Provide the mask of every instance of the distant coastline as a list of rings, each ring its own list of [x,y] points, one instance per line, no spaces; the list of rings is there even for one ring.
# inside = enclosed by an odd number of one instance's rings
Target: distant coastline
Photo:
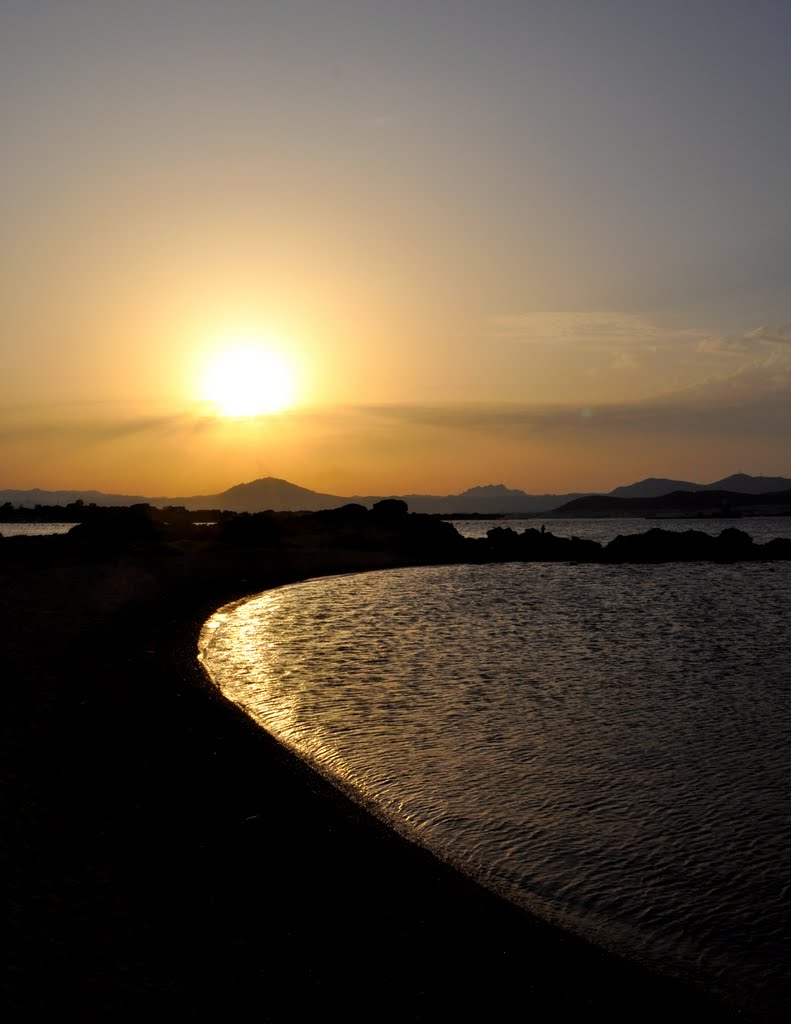
[[[521,517],[537,514],[555,514],[572,503],[591,501],[591,507],[607,508],[620,499],[642,499],[650,512],[653,508],[650,502],[678,492],[709,493],[710,499],[700,498],[700,507],[721,508],[724,499],[736,508],[729,495],[752,495],[756,508],[765,504],[756,498],[784,490],[791,493],[791,478],[755,476],[739,473],[708,484],[703,484],[660,478],[650,478],[614,489],[608,493],[531,494],[499,484],[472,487],[458,494],[442,495],[411,494],[345,497],[313,491],[281,479],[268,477],[237,485],[219,493],[178,497],[146,497],[139,495],[108,494],[97,491],[0,490],[0,516],[21,507],[69,506],[76,504],[101,507],[146,504],[156,508],[179,508],[189,512],[212,510],[238,512],[287,511],[320,511],[355,503],[370,508],[383,499],[405,500],[412,511],[431,514],[465,514],[496,515],[513,513]]]

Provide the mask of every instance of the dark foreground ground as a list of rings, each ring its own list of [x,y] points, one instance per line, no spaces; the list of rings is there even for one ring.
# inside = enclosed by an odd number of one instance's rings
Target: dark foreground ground
[[[3,1000],[14,1019],[197,1019],[322,1020],[334,1014],[348,1020],[585,1020],[600,1016],[622,1021],[728,1020],[728,1011],[704,995],[660,979],[544,925],[487,893],[367,817],[296,761],[209,688],[194,657],[201,622],[223,601],[297,576],[406,560],[382,553],[253,551],[196,544],[99,544],[56,538],[0,540],[1,663],[3,788],[0,815],[4,844],[5,934]]]

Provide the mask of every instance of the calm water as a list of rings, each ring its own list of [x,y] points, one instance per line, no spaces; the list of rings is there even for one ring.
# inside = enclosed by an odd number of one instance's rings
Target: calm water
[[[8,523],[0,522],[0,536],[35,536],[61,534],[68,533],[73,527],[75,523]]]
[[[201,639],[202,659],[219,687],[269,730],[398,828],[519,903],[596,941],[674,975],[696,979],[755,1011],[779,1015],[791,998],[791,806],[788,799],[787,758],[791,743],[791,564],[615,566],[517,563],[493,566],[430,567],[330,578],[285,587],[220,610],[206,623]]]

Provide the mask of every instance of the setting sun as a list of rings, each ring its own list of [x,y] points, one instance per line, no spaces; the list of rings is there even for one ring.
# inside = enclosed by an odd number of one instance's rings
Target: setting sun
[[[243,344],[226,349],[209,363],[203,376],[202,397],[214,404],[219,414],[228,417],[250,417],[283,411],[293,404],[295,391],[293,373],[286,361],[278,354],[256,344]]]

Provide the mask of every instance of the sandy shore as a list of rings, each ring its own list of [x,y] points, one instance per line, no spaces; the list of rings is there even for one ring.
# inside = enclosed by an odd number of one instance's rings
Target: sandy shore
[[[379,825],[310,772],[212,690],[195,658],[198,633],[205,618],[221,603],[283,581],[347,566],[342,556],[311,560],[197,548],[101,550],[53,539],[0,541],[4,785],[2,795],[8,947],[4,957],[4,1001],[16,1019],[96,1019],[241,1017],[252,1002],[259,1020],[323,1020],[333,1012],[348,1020],[514,1019],[545,1021],[586,1019],[603,1013],[610,1020],[732,1019],[724,1008],[701,993],[659,978],[546,926],[496,898]],[[368,555],[367,564],[388,563]]]

